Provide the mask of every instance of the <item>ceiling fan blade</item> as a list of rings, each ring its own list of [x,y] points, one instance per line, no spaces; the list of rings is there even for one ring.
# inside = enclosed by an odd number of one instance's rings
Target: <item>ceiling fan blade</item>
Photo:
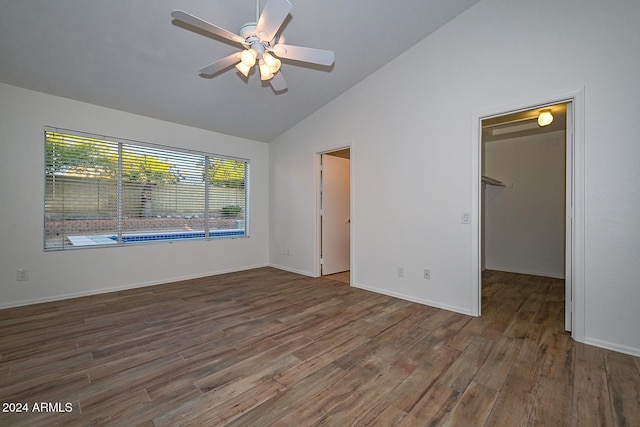
[[[270,81],[270,83],[274,91],[277,92],[283,91],[287,89],[287,84],[281,71],[278,71],[273,77]]]
[[[172,18],[205,31],[233,41],[238,43],[245,44],[245,40],[240,36],[201,19],[187,13],[181,10],[176,10],[171,13]]]
[[[256,34],[261,40],[269,42],[273,40],[277,33],[277,32],[284,22],[292,8],[291,3],[287,0],[268,0],[259,18],[256,29]]]
[[[327,66],[331,66],[334,63],[335,55],[333,51],[324,50],[284,44],[277,44],[270,50],[279,57],[299,61]]]
[[[217,61],[199,70],[200,74],[208,75],[212,75],[217,73],[240,62],[241,58],[240,55],[240,51],[235,53]]]

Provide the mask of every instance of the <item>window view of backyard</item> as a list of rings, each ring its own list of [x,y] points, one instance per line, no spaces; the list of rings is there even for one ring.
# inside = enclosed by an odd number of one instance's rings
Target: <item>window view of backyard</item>
[[[182,239],[202,239],[248,235],[248,161],[200,153],[48,128],[45,132],[46,161],[45,166],[46,183],[44,221],[46,250],[54,250]]]

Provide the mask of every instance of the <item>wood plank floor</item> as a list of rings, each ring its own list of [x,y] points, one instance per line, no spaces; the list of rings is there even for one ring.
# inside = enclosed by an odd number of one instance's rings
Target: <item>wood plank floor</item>
[[[482,317],[474,318],[357,289],[327,278],[314,279],[270,268],[249,271],[0,311],[0,397],[5,411],[17,409],[9,403],[28,403],[30,413],[0,412],[1,426],[82,426],[86,425],[149,426],[195,425],[200,426],[422,426],[437,425],[460,426],[625,426],[640,425],[640,359],[573,342],[563,329],[563,284],[561,280],[494,272],[484,274]]]

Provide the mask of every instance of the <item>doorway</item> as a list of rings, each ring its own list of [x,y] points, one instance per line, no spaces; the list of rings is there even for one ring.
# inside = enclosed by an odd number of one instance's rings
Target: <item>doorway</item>
[[[319,201],[319,262],[320,276],[331,276],[340,281],[350,283],[351,259],[351,217],[350,213],[351,195],[351,155],[350,148],[343,148],[319,153],[320,160],[319,187],[318,197]]]
[[[532,276],[545,277],[564,280],[565,300],[571,302],[571,245],[565,242],[571,242],[571,218],[569,214],[572,204],[571,191],[572,162],[567,161],[572,144],[571,132],[567,131],[567,118],[572,111],[571,102],[563,102],[482,119],[481,155],[480,234],[480,271],[494,271],[519,274],[522,280]],[[571,306],[564,303],[565,330],[571,330]],[[486,285],[482,274],[481,287]],[[545,116],[549,121],[543,123]]]
[[[482,121],[488,119],[550,105],[567,103],[566,144],[567,190],[565,266],[565,321],[566,329],[571,331],[572,338],[580,342],[585,341],[585,244],[584,238],[585,216],[584,212],[585,194],[584,164],[585,150],[584,132],[585,124],[585,89],[581,88],[550,96],[521,101],[510,106],[474,112],[472,116],[471,155],[472,160],[471,169],[472,184],[471,201],[472,210],[471,233],[471,263],[472,267],[471,288],[471,315],[481,316],[481,276],[482,272],[481,257],[481,223],[482,219],[481,206],[481,143]]]

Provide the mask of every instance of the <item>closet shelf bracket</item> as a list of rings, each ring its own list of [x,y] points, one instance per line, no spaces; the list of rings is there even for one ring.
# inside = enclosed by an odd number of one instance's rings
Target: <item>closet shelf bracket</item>
[[[482,176],[482,183],[495,186],[499,186],[506,187],[506,185],[502,182],[498,180],[486,176]]]

